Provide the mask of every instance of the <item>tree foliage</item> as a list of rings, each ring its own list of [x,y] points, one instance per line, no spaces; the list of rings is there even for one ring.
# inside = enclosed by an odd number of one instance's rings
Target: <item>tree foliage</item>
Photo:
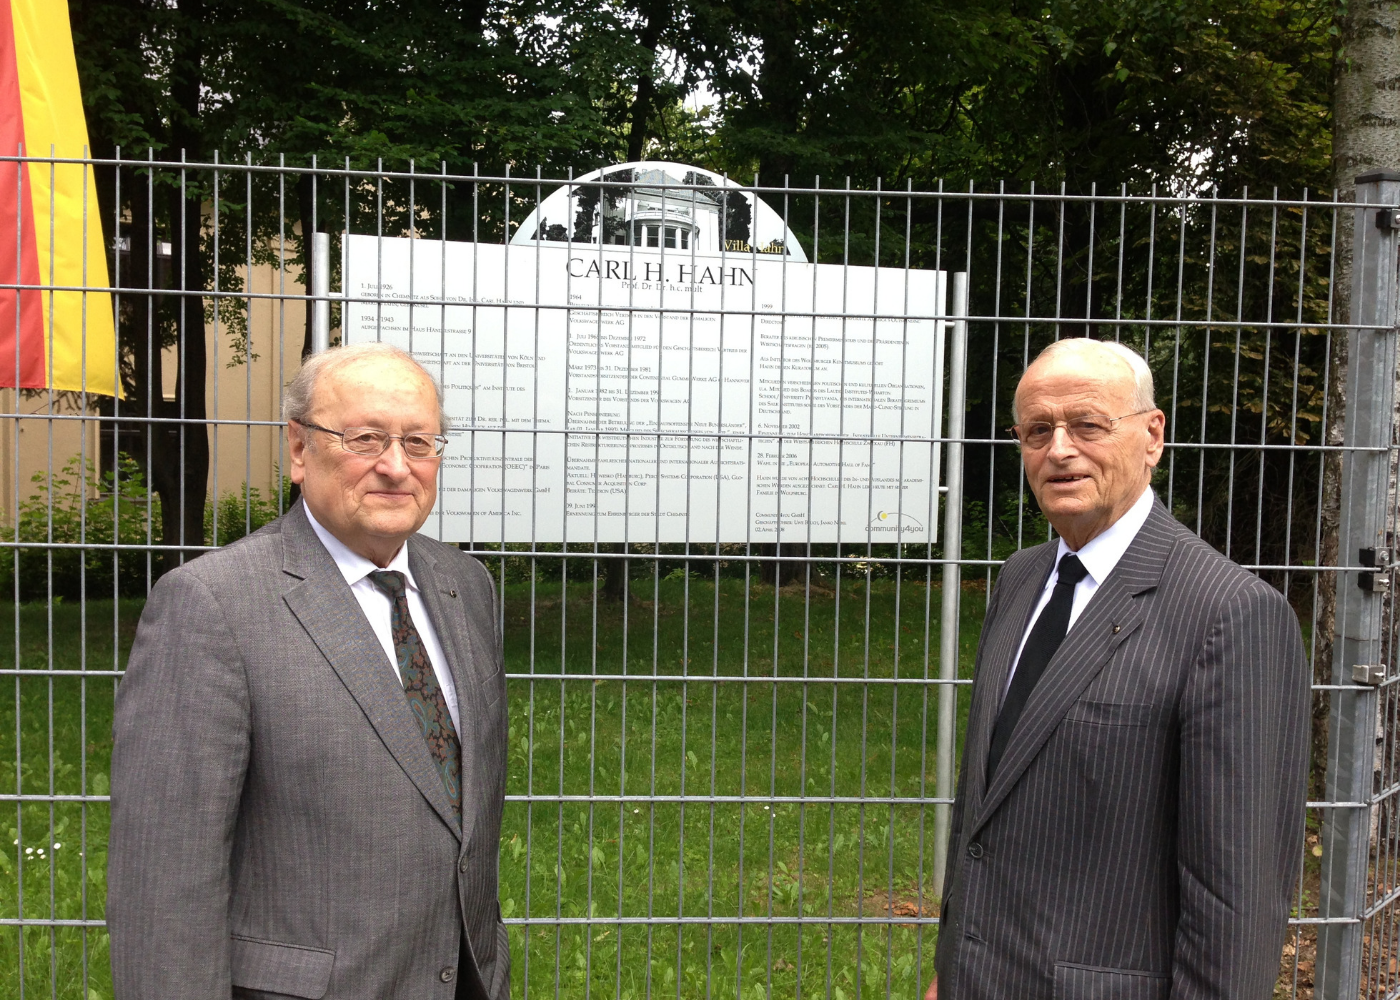
[[[160,292],[238,291],[242,264],[282,261],[309,278],[304,239],[314,230],[442,234],[454,239],[501,238],[544,190],[431,179],[436,174],[557,178],[632,157],[675,158],[769,185],[823,183],[924,191],[1004,184],[1006,190],[1171,192],[1326,190],[1330,185],[1330,80],[1336,58],[1332,4],[1312,0],[692,0],[115,0],[69,0],[94,154],[193,162],[238,161],[292,168],[251,178],[207,169],[98,170],[103,219],[123,219],[131,251],[116,263],[125,287]],[[1026,203],[824,198],[771,196],[822,260],[901,263],[930,268],[960,257],[972,266],[974,311],[1011,307],[988,256],[1018,245],[1029,258],[1045,250],[1049,224],[1063,232],[1063,267],[1030,269],[1032,297],[1054,294],[1098,336],[1121,329],[1095,324],[1113,311],[1105,261],[1147,253],[1141,218],[1110,234],[1073,203],[1034,219]],[[169,418],[205,417],[203,323],[217,312],[237,358],[248,357],[246,314],[237,302],[194,295],[127,294],[122,315],[124,413]],[[147,480],[162,499],[164,542],[202,543],[209,444],[202,428],[172,422],[136,424]],[[1025,351],[1024,343],[995,336],[973,341],[973,369],[1007,380]],[[1260,276],[1238,304],[1237,313],[1295,294]],[[179,345],[176,399],[164,399],[160,351],[147,349]],[[383,182],[342,172],[380,167],[416,173],[413,180]],[[1183,236],[1174,250],[1201,265],[1203,248]],[[159,240],[173,244],[168,268],[150,267]],[[1245,413],[1271,404],[1234,393],[1232,407]],[[1325,368],[1315,349],[1302,359],[1299,378]],[[1147,289],[1126,290],[1145,310]]]
[[[812,3],[754,0],[734,4],[740,47],[710,69],[722,97],[721,134],[735,174],[755,169],[772,183],[786,173],[805,182],[813,173],[900,185],[909,177],[920,187],[935,179],[1059,183],[1082,193],[1093,183],[1149,188],[1151,184],[1327,186],[1333,9],[1317,0],[1270,0],[1246,4],[1208,0],[1151,0],[930,3],[919,0],[834,0]]]

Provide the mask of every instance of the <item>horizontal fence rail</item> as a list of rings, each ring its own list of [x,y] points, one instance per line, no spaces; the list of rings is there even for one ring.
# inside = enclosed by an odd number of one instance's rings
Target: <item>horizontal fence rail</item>
[[[1392,673],[1360,684],[1333,639],[1354,625],[1356,580],[1395,568],[1368,562],[1343,533],[1365,507],[1394,551],[1395,438],[1350,433],[1360,405],[1394,419],[1381,396],[1355,397],[1359,337],[1393,343],[1395,319],[1377,320],[1368,253],[1352,236],[1400,195],[1378,181],[1345,203],[1335,197],[985,188],[923,190],[686,181],[640,172],[609,180],[322,165],[165,162],[146,157],[0,157],[0,201],[29,198],[27,176],[72,173],[84,197],[68,264],[24,273],[26,230],[0,236],[0,335],[0,588],[0,675],[14,680],[0,726],[0,990],[17,997],[111,997],[104,910],[113,699],[147,592],[165,569],[248,535],[290,507],[279,394],[310,350],[345,339],[402,341],[445,383],[452,426],[438,507],[425,529],[472,552],[494,575],[509,692],[509,773],[500,857],[502,915],[510,930],[515,996],[920,997],[931,978],[951,787],[969,707],[972,663],[988,595],[1005,558],[1052,535],[1021,475],[1009,408],[1018,377],[1038,351],[1061,336],[1119,340],[1148,358],[1169,440],[1153,489],[1183,524],[1284,594],[1300,619],[1314,677],[1315,756],[1305,846],[1276,996],[1385,997],[1400,995],[1400,833],[1395,828],[1397,684]],[[545,270],[557,257],[691,269],[712,258],[753,272],[749,285],[631,289],[605,301],[598,282]],[[895,518],[893,536],[838,537],[813,513],[829,500],[847,522]],[[551,507],[546,454],[580,471],[562,487],[586,513]],[[759,403],[761,330],[779,331],[772,399]],[[1384,596],[1370,662],[1390,663],[1395,612]],[[37,310],[41,383],[26,382],[26,310]],[[648,373],[637,358],[667,337],[685,366]],[[839,345],[830,384],[817,385],[816,343]],[[700,377],[711,327],[721,346],[712,389]],[[705,224],[746,251],[700,250]],[[883,329],[926,369],[879,353]],[[1383,469],[1389,486],[1361,495],[1359,468]],[[558,384],[546,377],[547,341],[567,356]],[[920,507],[876,498],[878,478]],[[533,351],[517,383],[505,365]],[[36,208],[39,231],[63,208]],[[903,380],[877,387],[876,365]],[[763,224],[781,239],[760,253]],[[669,370],[686,398],[666,396]],[[829,454],[831,482],[812,471]]]

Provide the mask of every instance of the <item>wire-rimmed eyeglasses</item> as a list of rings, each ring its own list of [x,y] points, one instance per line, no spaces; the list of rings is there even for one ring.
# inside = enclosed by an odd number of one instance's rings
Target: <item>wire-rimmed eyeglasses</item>
[[[386,451],[392,441],[399,441],[408,459],[423,460],[441,458],[449,439],[443,434],[432,435],[418,432],[399,435],[390,434],[378,428],[366,427],[349,427],[339,431],[300,420],[294,420],[303,427],[339,436],[344,450],[353,454],[369,457],[378,457]]]
[[[1057,422],[1036,421],[1015,425],[1009,429],[1025,448],[1038,449],[1047,446],[1053,438],[1056,427],[1064,427],[1070,439],[1082,444],[1099,442],[1110,436],[1119,422],[1130,417],[1154,412],[1152,408],[1115,417],[1099,414],[1088,414]]]

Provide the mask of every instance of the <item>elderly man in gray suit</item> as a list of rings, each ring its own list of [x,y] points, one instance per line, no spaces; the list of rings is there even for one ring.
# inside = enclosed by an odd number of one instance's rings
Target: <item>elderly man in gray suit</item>
[[[1275,981],[1304,834],[1309,685],[1297,620],[1282,595],[1210,548],[1171,516],[1149,488],[1164,447],[1164,415],[1154,404],[1150,371],[1141,357],[1117,344],[1072,338],[1052,345],[1026,370],[1016,393],[1013,412],[1027,480],[1059,539],[1014,554],[1000,571],[983,626],[949,844],[949,861],[931,1000],[1155,1000],[1159,998],[1267,998]]]
[[[497,902],[497,856],[504,794],[506,703],[493,583],[479,561],[417,533],[434,505],[445,428],[440,389],[408,355],[384,344],[328,350],[308,360],[285,394],[291,479],[301,486],[301,500],[283,517],[247,538],[166,574],[151,591],[116,701],[107,915],[117,1000],[227,1000],[231,997],[506,999],[509,993],[510,956]]]

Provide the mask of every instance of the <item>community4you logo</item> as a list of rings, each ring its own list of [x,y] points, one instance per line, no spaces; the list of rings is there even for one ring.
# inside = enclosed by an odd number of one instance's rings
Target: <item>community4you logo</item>
[[[921,532],[925,529],[923,523],[911,515],[899,511],[879,510],[874,515],[868,525],[868,530],[873,533],[902,533]]]

